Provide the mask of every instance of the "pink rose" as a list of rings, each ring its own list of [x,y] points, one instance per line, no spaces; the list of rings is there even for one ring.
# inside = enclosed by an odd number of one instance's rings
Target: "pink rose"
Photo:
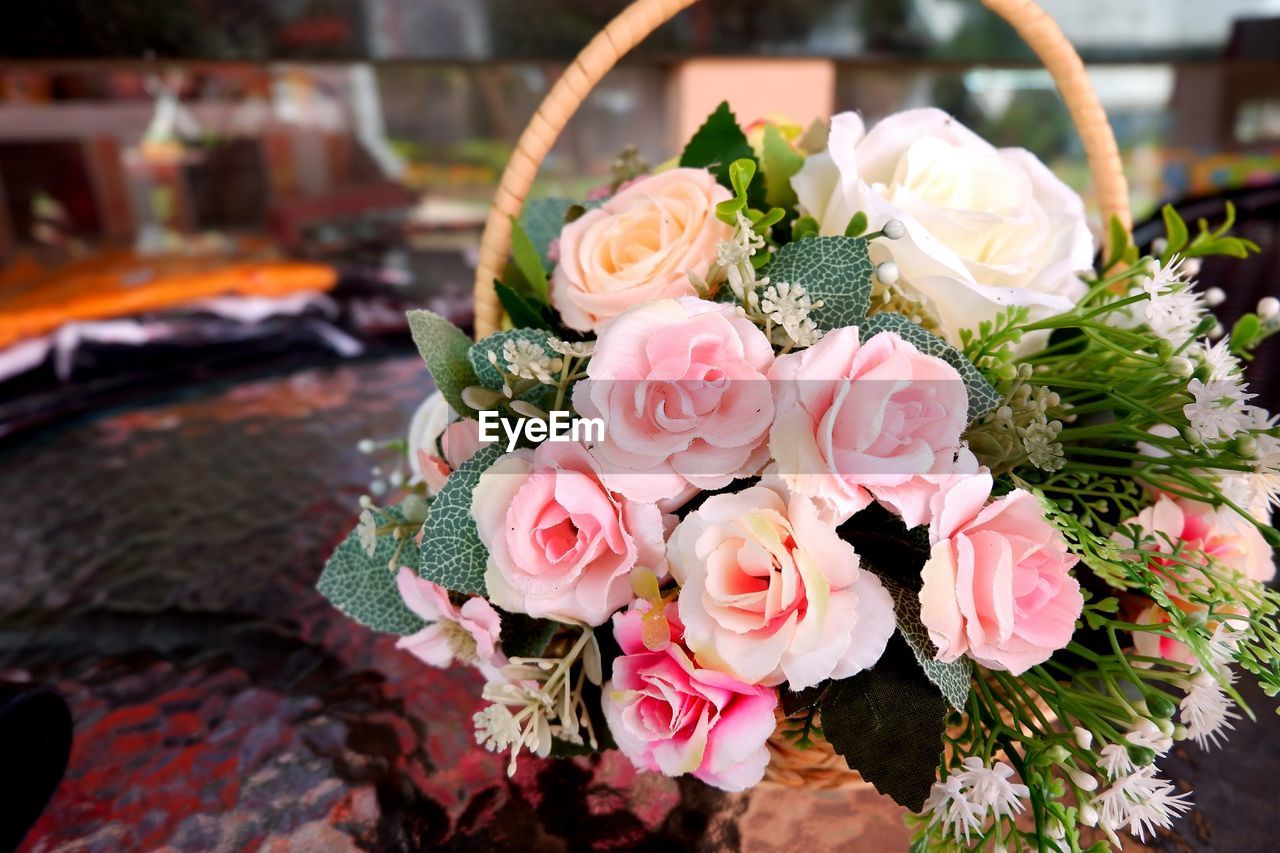
[[[403,566],[396,576],[397,587],[406,606],[430,625],[397,641],[396,647],[406,650],[429,665],[442,668],[450,666],[454,661],[475,666],[490,680],[498,678],[500,669],[508,663],[498,647],[500,631],[500,617],[487,600],[473,596],[460,606],[453,604],[447,591],[441,586],[421,578],[409,568]]]
[[[839,522],[866,507],[874,497],[900,514],[909,528],[928,521],[928,503],[944,478],[956,471],[956,458],[968,417],[968,393],[958,371],[939,358],[926,355],[893,332],[881,332],[862,344],[857,327],[846,327],[827,334],[812,348],[778,357],[770,374],[775,384],[777,416],[768,440],[779,474],[792,490],[817,499],[830,519]]]
[[[604,203],[565,226],[559,240],[559,260],[551,281],[550,300],[567,326],[582,331],[593,331],[628,308],[647,301],[695,295],[687,273],[693,272],[705,278],[716,255],[718,242],[731,238],[732,228],[716,218],[715,205],[731,196],[706,169],[677,168],[635,181]]]
[[[874,575],[860,570],[858,554],[820,516],[814,501],[802,495],[786,495],[765,486],[754,486],[738,493],[714,495],[679,523],[667,546],[673,576],[680,583],[679,612],[686,629],[685,642],[704,666],[733,674],[745,682],[773,685],[785,681],[796,691],[816,684],[826,678],[845,678],[873,665],[881,656],[896,625],[891,597]]]
[[[987,472],[973,476],[958,478],[934,498],[931,537],[935,544],[922,571],[921,616],[942,661],[952,661],[966,654],[984,666],[1020,674],[1068,645],[1084,603],[1078,583],[1069,573],[1077,560],[1055,527],[1047,521],[1037,497],[1020,489],[988,503],[993,480]]]
[[[730,791],[741,791],[760,783],[770,756],[766,744],[775,727],[776,691],[743,682],[726,673],[700,668],[682,644],[683,632],[675,605],[667,605],[666,613],[672,641],[661,651],[650,651],[642,641],[642,618],[650,605],[637,601],[630,610],[613,616],[614,634],[623,654],[613,661],[612,679],[603,686],[602,705],[611,733],[620,749],[638,768],[676,776],[688,773],[712,786]]]
[[[533,450],[521,450],[502,456],[481,475],[473,493],[472,511],[479,537],[490,553],[485,579],[489,600],[505,610],[599,626],[631,599],[630,570],[639,564],[663,578],[667,572],[664,554],[664,522],[657,506],[629,501],[611,492],[602,482],[596,461],[582,445],[564,442],[545,442]]]
[[[1275,576],[1272,550],[1254,524],[1227,506],[1217,507],[1188,499],[1160,494],[1154,504],[1144,509],[1135,517],[1120,525],[1112,536],[1113,540],[1125,546],[1140,546],[1154,553],[1171,553],[1175,543],[1183,543],[1183,558],[1196,559],[1201,554],[1225,567],[1238,570],[1251,580],[1266,582]],[[1135,543],[1127,528],[1138,527],[1143,535],[1152,537],[1154,541]],[[1157,565],[1170,566],[1170,561],[1153,558]]]
[[[677,496],[691,484],[703,490],[722,488],[736,478],[755,474],[767,459],[766,436],[775,411],[767,375],[774,353],[762,332],[746,319],[736,316],[731,306],[688,298],[646,303],[619,316],[601,332],[585,378],[574,387],[573,406],[582,417],[599,417],[605,421],[604,440],[596,449],[610,487],[632,499],[652,502]]]

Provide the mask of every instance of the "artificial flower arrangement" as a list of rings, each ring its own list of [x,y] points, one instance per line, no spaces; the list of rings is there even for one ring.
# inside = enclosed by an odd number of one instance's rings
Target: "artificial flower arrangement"
[[[1280,691],[1280,641],[1268,514],[1280,491],[1280,442],[1273,417],[1249,403],[1240,361],[1280,325],[1280,305],[1268,298],[1227,334],[1206,310],[1221,294],[1192,285],[1200,256],[1248,254],[1257,247],[1203,221],[1195,233],[1167,207],[1167,238],[1144,257],[1113,222],[1109,255],[1097,262],[1081,199],[1026,150],[995,148],[937,109],[900,112],[870,128],[849,112],[808,130],[765,121],[744,132],[723,104],[671,165],[652,171],[634,157],[620,159],[614,184],[584,204],[546,198],[530,205],[515,230],[512,261],[497,288],[509,326],[475,343],[438,315],[412,312],[413,335],[439,389],[415,416],[407,441],[408,488],[396,503],[363,499],[358,528],[337,548],[318,585],[338,608],[432,666],[473,665],[484,678],[476,742],[507,755],[577,755],[616,747],[639,768],[740,791],[768,779],[771,743],[837,753],[867,781],[911,810],[919,847],[1074,850],[1118,844],[1124,830],[1145,837],[1190,809],[1189,797],[1160,775],[1157,761],[1179,739],[1214,745],[1247,709],[1233,686],[1239,670]]]

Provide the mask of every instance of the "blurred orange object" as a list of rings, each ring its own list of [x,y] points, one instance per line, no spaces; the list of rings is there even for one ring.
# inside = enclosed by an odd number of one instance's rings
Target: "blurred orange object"
[[[180,255],[145,257],[128,250],[102,252],[50,270],[29,257],[22,258],[0,271],[0,348],[25,338],[43,335],[70,321],[114,318],[143,312],[174,308],[203,299],[229,295],[276,297],[302,291],[330,291],[338,276],[333,268],[322,264],[273,260],[244,260]]]

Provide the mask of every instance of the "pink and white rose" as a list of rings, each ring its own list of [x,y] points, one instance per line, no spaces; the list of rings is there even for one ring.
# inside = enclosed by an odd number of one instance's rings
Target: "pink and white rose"
[[[1222,566],[1237,570],[1252,580],[1262,582],[1270,581],[1276,573],[1272,549],[1254,524],[1241,516],[1228,506],[1216,507],[1206,503],[1160,494],[1152,505],[1143,509],[1137,516],[1121,524],[1111,538],[1118,543],[1127,546],[1139,545],[1155,555],[1172,552],[1176,544],[1182,543],[1184,559],[1211,559]],[[1137,527],[1143,540],[1135,543],[1128,529]],[[1154,557],[1155,564],[1169,565],[1169,561]]]
[[[409,567],[402,567],[397,574],[396,581],[401,598],[409,609],[429,624],[420,630],[397,641],[396,648],[405,650],[429,665],[445,669],[455,662],[476,666],[489,681],[500,678],[499,670],[508,662],[499,647],[500,616],[483,597],[472,597],[460,605],[454,605],[444,587],[421,578]]]
[[[601,417],[605,423],[604,440],[595,447],[610,488],[634,500],[660,501],[682,494],[691,485],[704,490],[722,488],[736,478],[756,474],[769,456],[766,440],[775,409],[767,374],[774,359],[772,347],[759,329],[728,306],[692,298],[651,302],[626,311],[601,332],[585,378],[574,387],[573,406],[581,417]]]
[[[868,505],[874,496],[902,516],[909,528],[927,521],[930,499],[946,476],[978,466],[969,454],[956,463],[968,417],[968,392],[958,372],[943,360],[925,354],[893,332],[882,332],[862,343],[857,328],[849,327],[830,332],[811,348],[779,357],[769,375],[775,383],[777,417],[771,430],[769,444],[779,474],[792,490],[818,500],[829,518],[839,523]]]
[[[566,325],[580,331],[593,331],[631,307],[648,301],[695,295],[688,275],[689,271],[706,278],[716,254],[718,242],[731,238],[732,229],[716,217],[715,205],[731,196],[706,169],[677,168],[632,182],[599,207],[589,211],[565,226],[559,239],[559,259],[551,280],[550,301]]]
[[[1081,199],[1032,154],[1020,148],[995,148],[943,111],[918,108],[886,117],[868,132],[857,113],[842,113],[833,118],[827,151],[810,157],[792,181],[802,212],[817,219],[823,235],[842,235],[855,211],[865,211],[872,232],[891,220],[900,220],[906,231],[898,240],[876,239],[870,248],[873,262],[894,261],[900,273],[899,286],[936,316],[943,336],[957,344],[960,329],[974,329],[1009,306],[1029,306],[1035,316],[1069,310],[1086,290],[1076,273],[1091,268],[1093,247]]]
[[[776,690],[744,682],[727,673],[700,667],[683,644],[683,629],[674,603],[665,607],[671,635],[669,645],[657,652],[646,647],[642,638],[642,621],[649,603],[637,601],[628,611],[613,616],[614,635],[623,653],[613,661],[612,679],[604,685],[601,696],[604,713],[617,746],[638,768],[674,776],[688,774],[726,791],[741,791],[760,783],[769,760],[767,741],[775,727]]]
[[[871,666],[882,656],[896,623],[890,596],[875,576],[860,569],[858,555],[820,515],[815,503],[805,495],[781,493],[761,484],[737,493],[714,495],[682,520],[667,543],[672,574],[680,584],[679,613],[685,628],[685,642],[703,666],[729,673],[745,682],[773,685],[786,681],[793,690],[805,689],[827,678],[845,678]]]
[[[993,478],[987,473],[957,478],[934,498],[931,553],[922,571],[921,616],[942,661],[952,661],[966,654],[984,666],[1019,674],[1042,662],[1069,643],[1083,607],[1083,595],[1070,571],[1077,561],[1057,529],[1046,519],[1039,501],[1032,493],[1018,489],[989,502]]]
[[[601,624],[631,599],[630,570],[639,565],[662,577],[666,575],[663,516],[655,505],[630,501],[607,488],[601,479],[599,466],[588,450],[578,443],[545,442],[533,450],[524,449],[502,456],[481,475],[473,493],[472,511],[479,537],[489,552],[485,579],[489,600],[503,609],[535,616],[578,621],[592,626]]]

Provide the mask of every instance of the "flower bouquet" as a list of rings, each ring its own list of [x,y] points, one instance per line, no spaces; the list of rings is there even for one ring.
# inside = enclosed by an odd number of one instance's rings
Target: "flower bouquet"
[[[767,121],[744,129],[722,104],[670,165],[651,170],[633,156],[619,158],[614,183],[586,202],[542,198],[508,221],[512,259],[491,288],[507,319],[476,342],[436,314],[411,312],[413,336],[438,388],[412,421],[396,500],[364,498],[358,526],[333,554],[318,587],[341,610],[432,666],[473,665],[484,677],[475,741],[505,755],[570,756],[617,748],[639,768],[738,791],[763,783],[824,784],[860,777],[911,810],[920,847],[1080,850],[1166,827],[1191,804],[1157,769],[1176,740],[1216,744],[1247,709],[1232,684],[1243,670],[1273,696],[1280,688],[1280,641],[1268,514],[1280,491],[1280,443],[1274,418],[1248,401],[1240,361],[1280,326],[1280,305],[1270,298],[1227,333],[1206,310],[1220,294],[1194,286],[1199,257],[1255,251],[1224,223],[1191,228],[1166,207],[1167,238],[1144,255],[1114,216],[1098,263],[1081,199],[1024,149],[996,149],[939,110],[901,112],[869,128],[852,112],[807,130]]]

